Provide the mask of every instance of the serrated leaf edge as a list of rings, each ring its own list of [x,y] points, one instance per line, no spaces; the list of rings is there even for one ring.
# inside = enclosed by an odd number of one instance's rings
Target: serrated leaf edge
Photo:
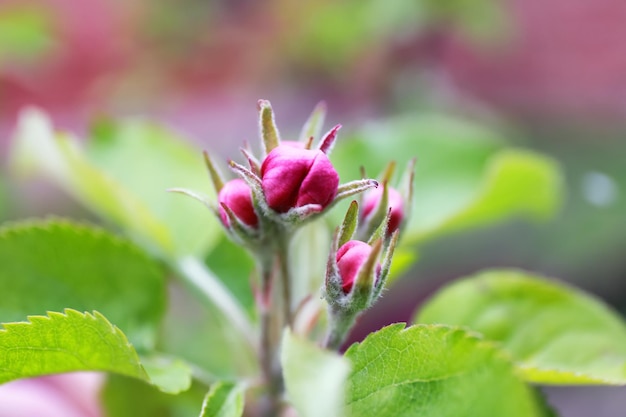
[[[132,352],[138,368],[141,372],[140,373],[146,382],[150,382],[150,378],[141,364],[139,357],[133,345],[128,340],[125,334],[118,327],[114,325],[102,314],[95,310],[91,313],[87,312],[82,313],[76,309],[66,308],[63,313],[59,312],[49,311],[44,315],[28,315],[24,321],[0,323],[0,333],[10,333],[12,328],[27,326],[35,326],[45,322],[52,322],[59,319],[76,317],[90,319],[90,320],[103,322],[116,337],[119,337]],[[136,375],[130,375],[136,377]]]
[[[355,351],[373,342],[372,340],[383,335],[392,336],[396,334],[416,332],[420,329],[425,329],[441,331],[448,330],[450,335],[455,334],[462,334],[464,339],[472,339],[476,341],[478,346],[483,347],[490,350],[494,357],[504,360],[510,364],[514,370],[517,370],[515,363],[509,353],[501,348],[499,343],[485,338],[482,334],[464,326],[456,326],[441,324],[414,324],[407,327],[407,323],[395,323],[384,327],[376,332],[372,333],[361,342],[357,342],[351,345],[346,351],[344,355],[349,356],[353,350]]]
[[[230,386],[229,391],[230,391],[227,397],[227,401],[232,398],[241,392],[244,388],[241,384],[237,384],[230,382],[217,382],[211,386],[210,390],[204,397],[201,409],[200,417],[216,417],[212,416],[205,415],[205,411],[210,401],[215,395],[219,389]],[[223,409],[223,404],[221,404],[219,409]]]

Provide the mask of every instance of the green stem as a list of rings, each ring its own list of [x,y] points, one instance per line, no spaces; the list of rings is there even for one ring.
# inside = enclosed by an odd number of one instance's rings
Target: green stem
[[[259,358],[264,380],[268,390],[265,403],[262,406],[261,415],[268,417],[277,417],[280,410],[280,400],[282,385],[282,379],[280,367],[277,361],[276,355],[279,342],[274,330],[275,324],[271,319],[276,319],[275,303],[273,302],[274,296],[274,292],[272,278],[274,275],[272,257],[259,260],[261,280],[261,292],[258,306],[261,324],[261,341],[259,353]]]
[[[328,349],[333,350],[339,350],[345,341],[356,320],[358,314],[351,315],[347,315],[339,313],[334,314],[332,311],[329,311],[329,327],[323,346]]]
[[[284,233],[279,239],[277,255],[280,269],[282,296],[283,311],[284,323],[289,327],[291,327],[293,322],[292,305],[291,282],[291,275],[289,269],[289,248],[290,238]]]

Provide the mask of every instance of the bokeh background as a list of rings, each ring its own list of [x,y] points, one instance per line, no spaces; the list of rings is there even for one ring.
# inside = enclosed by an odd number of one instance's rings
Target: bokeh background
[[[56,126],[84,135],[93,118],[147,116],[160,119],[195,142],[225,155],[233,155],[244,140],[254,141],[257,135],[255,100],[271,99],[282,131],[296,133],[315,103],[325,99],[329,109],[329,123],[342,123],[348,136],[366,124],[428,114],[444,115],[439,124],[460,120],[506,140],[511,146],[533,149],[554,158],[561,166],[566,191],[559,212],[549,220],[534,222],[515,218],[487,227],[434,239],[420,247],[419,261],[362,321],[354,335],[355,340],[391,321],[408,321],[417,304],[446,282],[489,266],[519,267],[569,281],[605,299],[622,313],[626,313],[626,20],[626,3],[620,0],[345,0],[257,1],[243,0],[0,0],[0,148],[1,152],[0,219],[7,220],[52,213],[88,218],[89,214],[55,189],[42,184],[22,183],[8,174],[7,161],[10,138],[21,108],[36,105],[50,114]],[[618,417],[626,407],[625,388],[546,388],[550,402],[566,417]],[[381,135],[381,143],[392,139]]]

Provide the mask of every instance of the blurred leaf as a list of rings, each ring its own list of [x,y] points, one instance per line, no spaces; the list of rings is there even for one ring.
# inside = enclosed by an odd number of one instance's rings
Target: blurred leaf
[[[54,45],[53,41],[52,24],[52,14],[41,8],[27,7],[10,7],[0,11],[0,64],[11,59],[37,57],[48,51]]]
[[[531,382],[554,384],[603,384],[626,385],[626,325],[621,318],[598,300],[577,290],[521,271],[495,270],[481,273],[455,283],[444,289],[423,307],[416,320],[423,323],[442,323],[466,326],[483,334],[487,338],[498,341],[512,355],[524,377]]]
[[[2,323],[4,329],[0,330],[0,383],[22,378],[76,371],[104,371],[128,376],[155,384],[140,364],[137,354],[122,332],[97,311],[92,314],[79,312],[71,309],[65,309],[64,313],[48,312],[48,316],[28,316],[28,322]],[[169,383],[158,387],[167,393],[172,387]]]
[[[401,171],[411,158],[417,157],[413,213],[403,238],[403,243],[413,243],[445,233],[490,223],[521,214],[533,217],[546,218],[557,208],[562,192],[559,168],[554,161],[533,152],[518,150],[502,150],[504,143],[497,133],[472,123],[441,115],[432,114],[392,119],[386,122],[372,123],[357,132],[351,140],[340,141],[332,157],[343,181],[354,178],[357,174],[359,165],[364,164],[370,176],[375,176],[384,169],[384,165],[390,160],[397,161]]]
[[[231,380],[244,377],[249,377],[257,374],[256,352],[234,331],[230,322],[213,309],[199,303],[195,297],[189,297],[189,292],[184,292],[178,283],[173,282],[170,287],[170,298],[168,311],[162,324],[162,337],[159,342],[159,350],[181,357],[206,373],[204,380],[226,379]]]
[[[234,243],[227,237],[223,235],[206,259],[206,263],[211,270],[218,276],[231,292],[247,310],[248,312],[252,312],[255,308],[254,299],[251,286],[251,275],[254,269],[254,262],[244,248]]]
[[[350,370],[350,364],[344,358],[333,352],[323,350],[311,342],[297,337],[287,330],[283,334],[281,353],[281,359],[287,395],[291,403],[298,412],[300,417],[341,417],[345,396],[345,382]]]
[[[404,330],[404,324],[394,324],[369,335],[363,342],[352,345],[344,355],[354,364],[348,381],[347,408],[346,416],[362,416],[397,417],[412,416],[435,417],[516,416],[525,417],[546,415],[528,387],[518,379],[511,364],[501,352],[492,345],[463,330],[441,326],[413,326]]]
[[[170,234],[174,248],[177,253],[203,254],[214,245],[221,234],[221,228],[212,214],[203,205],[182,196],[167,194],[166,189],[177,187],[203,191],[206,195],[214,195],[203,161],[202,154],[180,135],[159,125],[147,121],[135,120],[115,124],[111,122],[104,129],[102,123],[94,129],[92,139],[87,149],[89,160],[121,184],[146,204],[157,219],[166,226]]]
[[[153,348],[157,330],[165,309],[165,290],[163,272],[146,254],[130,242],[110,234],[102,229],[61,220],[48,220],[16,223],[0,228],[0,284],[4,296],[0,308],[0,321],[20,320],[29,314],[42,314],[48,311],[61,311],[68,306],[82,311],[96,309],[105,314],[125,332],[139,350]]]
[[[206,393],[207,388],[203,385],[196,383],[188,390],[175,396],[161,392],[153,386],[135,379],[113,374],[108,377],[101,394],[103,413],[109,417],[198,417],[200,406]]]
[[[223,382],[219,382],[212,385],[203,402],[200,417],[239,417],[243,414],[244,402],[244,392],[242,386],[238,384]]]
[[[202,155],[172,133],[155,125],[138,121],[117,125],[100,124],[95,131],[95,138],[85,151],[80,149],[76,140],[66,135],[54,135],[50,121],[44,113],[31,109],[21,115],[15,139],[11,161],[15,170],[24,173],[35,171],[45,175],[100,216],[122,227],[144,246],[165,255],[204,254],[215,242],[221,233],[216,221],[208,210],[195,202],[166,192],[170,187],[182,187],[194,189],[204,189],[208,184],[202,163]]]
[[[150,377],[152,383],[160,387],[165,392],[175,394],[189,389],[191,385],[191,367],[183,361],[179,359],[167,357],[160,355],[152,355],[147,357],[143,356],[141,360],[143,367]]]
[[[523,215],[540,219],[546,219],[556,212],[562,199],[563,186],[558,164],[553,160],[530,151],[514,150],[505,150],[497,153],[488,161],[482,186],[472,201],[435,227],[409,236],[408,240],[425,240],[439,234],[451,232],[494,222],[510,216]]]

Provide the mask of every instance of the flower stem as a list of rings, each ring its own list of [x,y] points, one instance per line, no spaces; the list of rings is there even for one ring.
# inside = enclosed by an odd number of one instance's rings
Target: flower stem
[[[277,256],[280,270],[282,294],[282,299],[284,323],[286,326],[291,327],[293,323],[292,303],[291,284],[291,276],[289,268],[289,253],[290,239],[285,233],[279,239]]]
[[[349,315],[340,313],[336,314],[329,312],[329,328],[323,344],[324,347],[331,350],[339,350],[345,341],[356,320],[357,314]]]
[[[280,398],[282,387],[282,379],[280,367],[276,359],[278,340],[275,321],[277,317],[273,300],[275,298],[273,282],[274,271],[272,257],[260,260],[261,290],[258,306],[261,324],[261,341],[259,353],[259,358],[264,380],[267,388],[267,392],[264,403],[262,404],[261,415],[267,417],[277,417],[280,410]]]

